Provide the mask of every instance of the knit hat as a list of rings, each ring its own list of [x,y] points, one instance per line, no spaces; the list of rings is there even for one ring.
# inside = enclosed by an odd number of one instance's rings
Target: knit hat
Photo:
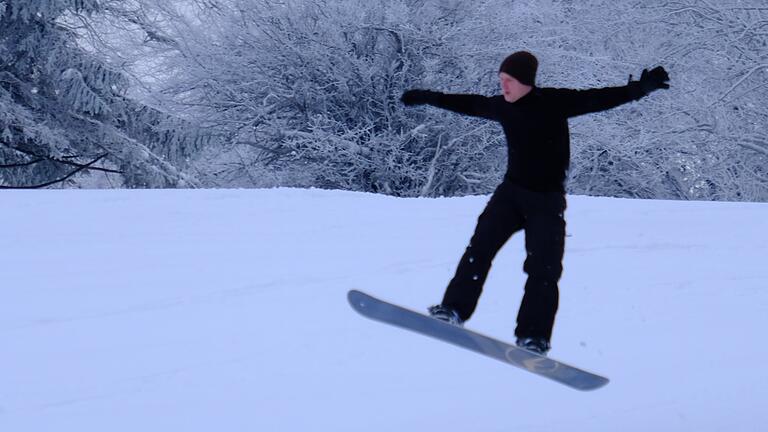
[[[534,55],[526,51],[519,51],[508,56],[502,63],[498,72],[504,72],[512,76],[523,84],[530,86],[535,86],[535,77],[538,65],[538,61]]]

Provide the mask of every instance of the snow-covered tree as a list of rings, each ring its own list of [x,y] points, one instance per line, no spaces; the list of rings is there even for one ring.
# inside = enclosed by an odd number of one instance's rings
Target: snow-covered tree
[[[46,178],[64,175],[107,153],[110,166],[128,173],[128,184],[181,184],[159,166],[180,167],[208,186],[312,186],[381,192],[405,196],[459,195],[490,192],[506,168],[504,138],[496,125],[429,107],[405,109],[397,100],[404,89],[423,88],[456,93],[498,94],[497,65],[506,55],[521,48],[534,52],[540,59],[538,85],[577,88],[623,85],[631,75],[661,63],[670,72],[672,89],[607,112],[572,120],[572,162],[569,183],[570,193],[644,198],[768,200],[767,104],[768,10],[761,0],[614,1],[610,0],[485,0],[478,2],[451,0],[391,0],[375,3],[358,0],[180,0],[20,1],[0,0],[3,19],[0,59],[27,56],[40,64],[36,73],[14,69],[16,62],[0,62],[1,122],[2,156],[0,174],[10,184],[10,173],[38,171]],[[71,110],[133,143],[109,146],[74,127],[69,118]],[[22,128],[37,136],[45,149],[66,148],[57,160],[18,167],[41,158],[18,150]],[[199,127],[215,138],[198,149],[179,117]],[[25,33],[29,41],[46,34],[39,55],[19,44]],[[136,163],[136,149],[145,149],[149,158],[144,165]],[[68,137],[74,131],[88,139],[76,142]],[[102,70],[73,59],[84,58]],[[94,35],[93,39],[76,39],[76,35]]]
[[[185,129],[183,123],[159,111],[125,97],[128,81],[124,74],[98,56],[84,50],[77,39],[88,26],[91,15],[103,12],[107,2],[114,9],[120,2],[94,0],[0,0],[0,187],[33,187],[59,183],[82,171],[112,173],[111,184],[138,187],[193,186],[198,182],[182,171],[186,159],[202,142],[202,137]]]
[[[656,93],[640,102],[596,116],[588,116],[572,121],[573,160],[569,186],[572,193],[645,198],[738,200],[768,201],[768,135],[764,132],[768,126],[768,87],[765,80],[768,75],[768,9],[761,0],[626,2],[591,0],[584,2],[569,2],[561,17],[545,14],[543,26],[535,20],[525,19],[526,30],[542,55],[542,71],[548,84],[573,87],[622,84],[625,80],[622,75],[658,64],[664,65],[672,76],[671,90]],[[527,5],[517,4],[531,11],[533,0]]]
[[[497,85],[492,79],[499,55],[506,51],[503,27],[488,8],[491,2],[431,1],[396,0],[373,4],[362,0],[267,1],[259,0],[218,0],[215,8],[204,8],[169,27],[173,38],[180,40],[175,57],[167,55],[163,68],[173,67],[162,89],[188,115],[197,116],[223,136],[224,148],[209,148],[207,162],[198,165],[207,184],[247,186],[292,185],[365,190],[401,195],[452,195],[487,191],[504,163],[503,143],[492,127],[458,116],[448,123],[440,111],[403,110],[398,97],[408,87],[427,87],[449,91],[494,91]]]
[[[418,87],[450,92],[498,93],[496,66],[509,53],[523,48],[536,53],[540,60],[539,85],[578,88],[622,85],[645,69],[661,63],[671,72],[673,89],[606,113],[573,120],[573,160],[569,188],[572,193],[649,198],[767,200],[764,142],[766,86],[760,83],[764,73],[766,9],[757,0],[721,2],[714,6],[703,0],[677,2],[532,0],[468,2],[429,0],[391,0],[374,4],[357,0],[311,1],[218,0],[211,2],[194,1],[193,15],[165,5],[162,10],[168,32],[158,37],[166,79],[157,82],[177,108],[221,134],[220,145],[207,148],[197,167],[206,184],[248,186],[295,185],[374,191],[400,195],[457,195],[490,191],[503,173],[506,154],[500,130],[494,125],[431,108],[403,109],[396,100],[404,89]],[[741,99],[737,106],[725,103],[729,98]]]

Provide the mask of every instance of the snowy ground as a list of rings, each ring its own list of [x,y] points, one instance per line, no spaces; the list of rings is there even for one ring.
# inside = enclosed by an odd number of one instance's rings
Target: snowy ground
[[[362,318],[346,304],[346,291],[354,287],[418,310],[439,300],[487,197],[451,199],[398,199],[359,193],[278,189],[255,191],[68,191],[2,192],[0,220],[0,431],[387,431],[455,430],[460,431],[730,431],[765,431],[768,424],[768,350],[765,333],[768,328],[768,204],[639,201],[577,197],[569,198],[567,252],[552,356],[611,377],[609,386],[591,393],[579,392],[470,352]],[[523,281],[522,236],[516,236],[498,256],[476,314],[467,327],[504,339],[511,339]]]

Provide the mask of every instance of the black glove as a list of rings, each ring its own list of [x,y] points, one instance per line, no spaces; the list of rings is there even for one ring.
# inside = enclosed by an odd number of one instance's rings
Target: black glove
[[[643,70],[639,82],[639,87],[642,91],[644,95],[648,94],[659,89],[669,89],[669,84],[667,84],[670,78],[666,71],[661,65],[649,71],[646,69]],[[630,82],[632,82],[632,75],[630,75]]]
[[[409,90],[403,93],[401,97],[401,102],[408,106],[424,104],[428,103],[434,99],[437,93],[432,91],[416,89],[417,90]]]

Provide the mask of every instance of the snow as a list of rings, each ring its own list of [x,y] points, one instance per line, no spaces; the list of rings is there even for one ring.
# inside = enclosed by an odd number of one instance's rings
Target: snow
[[[612,378],[608,387],[584,394],[477,354],[360,317],[347,304],[346,291],[355,288],[420,311],[440,300],[487,196],[446,199],[404,199],[340,191],[274,189],[270,190],[12,191],[2,193],[0,252],[0,431],[413,431],[434,430],[501,431],[764,431],[768,421],[768,376],[765,331],[768,327],[768,267],[766,263],[767,204],[651,201],[569,196],[567,250],[552,356]],[[483,333],[511,341],[524,278],[522,234],[517,236],[498,255],[476,314],[466,326]]]

